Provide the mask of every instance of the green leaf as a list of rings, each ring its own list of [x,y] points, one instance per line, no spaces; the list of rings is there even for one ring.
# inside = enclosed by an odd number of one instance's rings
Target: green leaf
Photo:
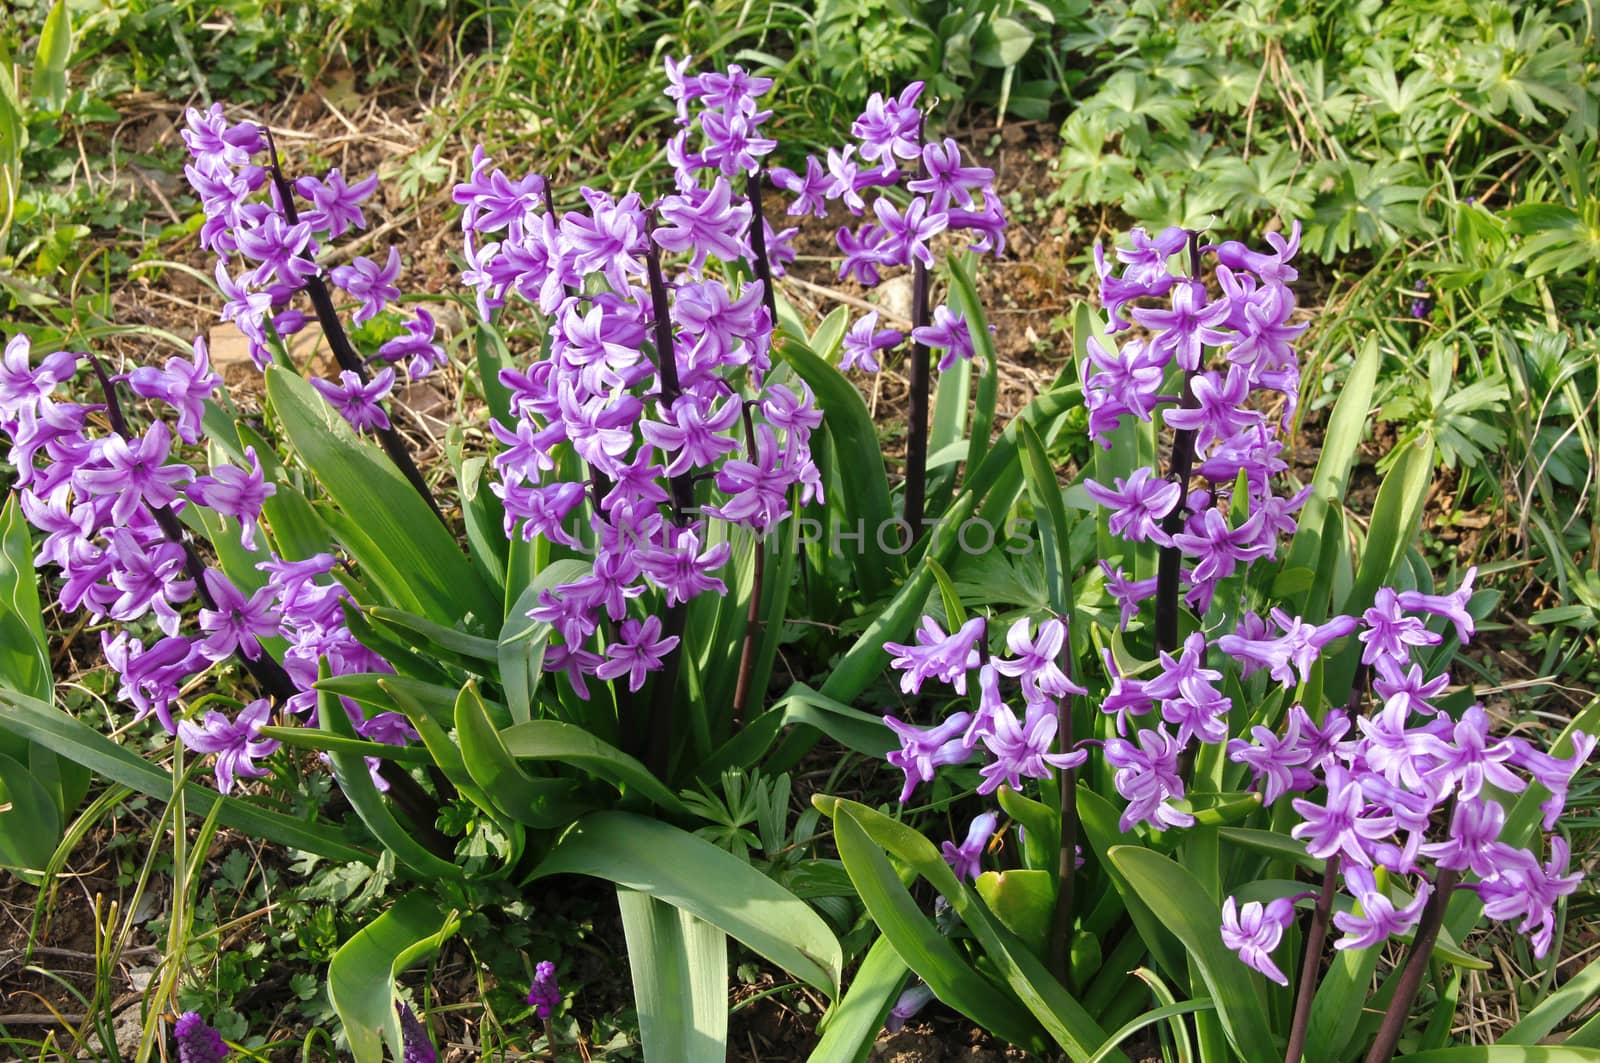
[[[808,1057],[808,1063],[864,1063],[908,978],[909,970],[887,937],[879,936],[874,942],[843,996],[832,1005],[824,1015],[820,1025],[821,1039]]]
[[[1573,1013],[1586,1004],[1600,997],[1600,959],[1592,960],[1578,973],[1552,992],[1501,1036],[1497,1043],[1501,1045],[1533,1045],[1547,1036]]]
[[[20,870],[43,871],[48,865],[61,838],[60,813],[50,793],[24,765],[0,753],[0,866]]]
[[[849,379],[800,343],[791,339],[779,346],[778,353],[814,391],[829,434],[840,456],[839,467],[845,516],[852,534],[858,523],[865,532],[859,548],[850,556],[860,589],[868,600],[876,598],[887,589],[890,575],[902,569],[901,563],[879,548],[879,531],[888,527],[893,517],[888,480],[875,427],[861,393]]]
[[[999,16],[988,19],[973,36],[973,60],[982,65],[997,68],[1009,67],[1019,63],[1033,45],[1035,35],[1024,24],[1012,18]]]
[[[1600,1063],[1600,1049],[1553,1045],[1549,1046],[1496,1044],[1492,1045],[1465,1045],[1411,1054],[1400,1058],[1409,1063]]]
[[[41,110],[58,115],[64,109],[67,93],[67,66],[72,52],[73,36],[67,0],[56,0],[45,20],[32,72],[31,93]]]
[[[413,645],[425,650],[431,645],[461,656],[492,664],[498,662],[499,646],[495,640],[474,636],[399,609],[382,606],[371,606],[364,611],[376,622],[401,633],[401,637]]]
[[[1378,373],[1382,360],[1377,334],[1372,334],[1365,342],[1344,382],[1329,419],[1317,465],[1312,478],[1312,490],[1299,516],[1299,529],[1294,536],[1278,582],[1282,584],[1295,570],[1315,570],[1321,551],[1321,537],[1326,513],[1343,502],[1360,443],[1366,432]],[[1291,590],[1274,585],[1274,594],[1289,595],[1302,607],[1308,604],[1304,590]],[[1311,602],[1313,610],[1324,609],[1323,603]]]
[[[644,1058],[689,1063],[724,1063],[728,1053],[727,935],[689,913],[645,893],[619,886],[617,892],[627,947]]]
[[[1025,423],[1020,426],[1019,436],[1023,444],[1021,452],[1027,489],[1038,521],[1046,578],[1046,590],[1052,610],[1060,617],[1072,618],[1071,569],[1068,536],[1070,532],[1061,489],[1042,442],[1033,428]]]
[[[455,722],[462,758],[470,776],[496,804],[502,813],[528,826],[547,829],[567,827],[585,809],[576,803],[576,787],[568,780],[535,779],[523,772],[507,749],[484,704],[475,684],[469,681],[461,690],[455,705]]]
[[[986,871],[980,874],[975,884],[976,891],[1003,925],[1031,948],[1036,956],[1042,959],[1046,957],[1056,897],[1053,873],[1047,870],[1012,869],[1004,872]]]
[[[843,963],[842,949],[831,930],[809,906],[746,862],[700,838],[665,823],[624,812],[596,812],[584,817],[565,834],[530,878],[536,879],[560,873],[591,875],[649,895],[685,911],[722,930],[768,960],[833,998],[838,994]]]
[[[1107,1039],[1105,1043],[1090,1059],[1089,1063],[1101,1063],[1109,1053],[1135,1033],[1153,1024],[1192,1012],[1215,1009],[1215,1002],[1209,999],[1202,999],[1167,1004],[1146,1012],[1127,1023]]]
[[[1142,847],[1126,845],[1110,848],[1108,858],[1151,910],[1180,939],[1218,1006],[1219,1017],[1235,1050],[1249,1063],[1276,1063],[1283,1054],[1265,1012],[1259,976],[1253,973],[1221,942],[1221,913],[1218,905],[1189,871],[1174,861]]]
[[[415,891],[404,895],[395,905],[360,930],[333,955],[328,971],[328,996],[344,1027],[355,1063],[382,1063],[385,1042],[393,1059],[402,1058],[403,1046],[393,989],[396,974],[438,949],[460,924],[454,913],[441,914],[429,896]]]
[[[81,721],[43,701],[0,688],[0,727],[41,745],[61,757],[90,769],[94,774],[164,802],[171,798],[173,782],[171,772],[159,768]],[[217,802],[223,806],[217,821],[252,836],[322,856],[332,861],[371,864],[376,860],[370,851],[351,845],[340,829],[328,824],[315,824],[265,809],[202,787],[190,787],[184,792],[188,813],[204,817]]]
[[[1383,949],[1370,947],[1337,951],[1313,998],[1304,1055],[1307,1063],[1336,1063],[1344,1058],[1371,990],[1373,976]]]
[[[954,309],[966,319],[974,347],[974,362],[982,361],[984,368],[983,377],[979,380],[969,433],[966,472],[969,482],[973,471],[981,465],[990,445],[990,437],[993,431],[998,394],[999,368],[993,341],[975,281],[976,255],[968,252],[958,258],[950,257],[946,261],[950,284],[949,297]]]
[[[1087,842],[1120,897],[1139,936],[1144,942],[1154,960],[1175,980],[1184,974],[1181,951],[1171,929],[1159,919],[1109,857],[1110,849],[1124,838],[1116,809],[1102,796],[1080,783],[1077,796],[1080,821]]]
[[[872,840],[919,873],[949,902],[983,947],[988,959],[996,966],[1013,994],[1073,1060],[1085,1060],[1104,1039],[1104,1031],[1020,939],[995,920],[977,894],[959,881],[934,844],[911,827],[856,802],[837,800],[831,804],[837,832],[842,836],[842,819],[853,819]]]
[[[690,816],[690,810],[639,761],[574,725],[554,720],[536,720],[514,725],[500,732],[500,738],[512,758],[559,761],[603,778],[625,791],[636,792],[664,810],[677,815]]]
[[[874,922],[895,949],[902,961],[925,981],[941,1002],[961,1012],[986,1030],[1010,1042],[1039,1052],[1044,1046],[1043,1033],[1027,1010],[970,968],[957,951],[922,913],[880,848],[848,811],[835,813],[835,842],[848,874]]]
[[[540,594],[557,586],[575,582],[592,571],[592,563],[573,559],[563,559],[551,563],[539,571],[525,588],[520,589],[499,633],[496,653],[502,687],[513,723],[527,722],[532,716],[532,698],[542,674],[542,663],[551,628],[548,624],[533,620],[528,614],[536,607]]]
[[[341,748],[328,750],[336,781],[362,821],[379,841],[394,854],[397,861],[427,879],[432,878],[460,879],[464,873],[459,866],[432,853],[416,839],[414,828],[403,825],[392,814],[385,798],[378,790],[362,755]],[[348,715],[336,697],[326,691],[318,690],[318,722],[320,730],[347,740],[355,740],[357,735]],[[324,661],[321,671],[326,674],[327,666]],[[433,824],[416,824],[420,827],[431,827]]]
[[[0,512],[0,616],[6,623],[0,643],[0,683],[42,701],[51,700],[54,685],[37,584],[37,570],[33,562],[31,537],[20,507],[19,496],[12,492]]]
[[[461,551],[455,540],[381,450],[357,436],[344,419],[301,378],[276,366],[267,368],[266,389],[271,406],[295,450],[349,523],[360,530],[371,547],[357,560],[364,566],[382,561],[404,574],[406,584],[427,618],[450,627],[471,615],[482,621],[502,617],[500,598]]]

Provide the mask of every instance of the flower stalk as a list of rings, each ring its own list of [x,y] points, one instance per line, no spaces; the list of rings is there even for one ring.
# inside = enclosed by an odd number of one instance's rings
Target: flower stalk
[[[1460,878],[1459,871],[1446,868],[1439,871],[1434,883],[1434,890],[1427,902],[1414,936],[1411,952],[1401,973],[1394,994],[1386,1011],[1375,1040],[1366,1058],[1366,1063],[1387,1063],[1393,1057],[1429,963],[1451,895]]]
[[[1311,1004],[1317,987],[1317,977],[1338,884],[1341,856],[1336,853],[1326,861],[1323,883],[1315,904],[1306,942],[1302,964],[1296,988],[1295,1005],[1284,1063],[1300,1063],[1307,1039]]]
[[[1057,897],[1052,919],[1050,950],[1050,968],[1060,982],[1067,984],[1073,933],[1078,816],[1076,797],[1076,773],[1074,768],[1064,766],[1058,772],[1061,823],[1057,870]],[[1072,694],[1069,689],[1057,703],[1056,753],[1061,756],[1073,750]],[[1074,679],[1072,662],[1070,621],[1070,617],[1061,619],[1066,632],[1060,657],[1062,671],[1070,683]]]
[[[355,373],[363,384],[371,380],[366,365],[350,341],[336,310],[328,286],[319,273],[305,277],[305,288],[315,310],[321,330],[341,370]],[[404,439],[392,425],[374,427],[381,446],[394,465],[412,485],[440,521],[448,528],[449,523],[412,456]],[[294,202],[294,191],[282,170],[271,130],[263,126],[269,150],[269,171],[286,220],[291,226],[299,223],[298,210]]]

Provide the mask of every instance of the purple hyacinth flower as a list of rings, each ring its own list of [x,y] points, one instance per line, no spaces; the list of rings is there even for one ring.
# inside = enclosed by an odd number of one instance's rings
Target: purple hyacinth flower
[[[623,622],[617,641],[606,648],[607,660],[599,666],[595,673],[599,678],[608,680],[618,678],[625,674],[629,677],[629,690],[637,692],[643,685],[647,674],[660,668],[666,655],[679,644],[679,635],[662,637],[662,624],[660,618],[652,615],[643,621],[629,619]]]
[[[174,1037],[177,1044],[179,1063],[222,1063],[230,1057],[231,1052],[217,1031],[205,1023],[197,1013],[190,1011],[180,1015],[174,1027]]]
[[[527,1003],[535,1007],[537,1016],[541,1019],[549,1019],[562,1000],[562,995],[557,981],[555,964],[551,961],[541,961],[536,966],[534,978],[527,996]]]
[[[1023,778],[1052,779],[1051,767],[1068,771],[1082,765],[1089,757],[1086,748],[1057,754],[1051,751],[1059,724],[1055,711],[1042,705],[1030,708],[1021,722],[1007,705],[1001,704],[995,708],[990,718],[988,732],[981,737],[992,759],[979,770],[985,780],[978,786],[978,794],[991,794],[1003,784],[1020,793]]]
[[[272,705],[268,699],[259,699],[243,707],[231,722],[222,712],[208,711],[201,726],[188,720],[177,722],[177,733],[187,748],[200,754],[212,754],[216,757],[214,769],[219,791],[224,794],[230,793],[237,778],[265,777],[269,772],[254,763],[278,749],[280,744],[277,740],[260,738],[260,728],[271,719]]]
[[[891,349],[901,343],[904,337],[902,332],[891,329],[877,330],[878,311],[874,310],[867,313],[852,325],[843,339],[841,346],[840,369],[847,371],[858,367],[870,372],[878,372],[882,367],[877,359],[877,352]]]
[[[902,692],[909,694],[919,693],[923,681],[928,678],[935,678],[953,687],[958,694],[965,694],[967,673],[978,666],[979,656],[976,646],[985,633],[985,619],[980,616],[967,621],[957,632],[947,635],[931,616],[924,616],[922,624],[915,634],[916,643],[912,645],[886,642],[883,648],[892,654],[891,667],[904,672],[901,681]]]
[[[1292,836],[1305,842],[1309,854],[1318,859],[1325,859],[1340,851],[1353,865],[1372,866],[1371,844],[1392,834],[1396,826],[1393,815],[1367,816],[1365,796],[1360,783],[1344,766],[1332,765],[1326,772],[1327,797],[1323,806],[1298,797],[1292,801],[1293,808],[1305,819],[1290,830]]]
[[[802,176],[782,167],[774,167],[769,172],[769,177],[775,186],[796,196],[785,212],[792,216],[811,214],[820,218],[826,216],[827,209],[826,200],[834,179],[824,170],[821,160],[814,156],[808,156],[806,162],[806,173]]]
[[[921,261],[926,267],[933,267],[934,257],[928,242],[948,227],[949,219],[947,214],[930,211],[926,197],[919,196],[911,200],[902,214],[887,198],[879,198],[873,203],[883,237],[879,245],[879,254],[890,264],[909,266],[913,260]]]
[[[163,369],[146,366],[135,368],[128,376],[129,386],[135,393],[148,398],[159,398],[173,406],[178,411],[177,434],[185,443],[196,444],[199,440],[205,400],[221,386],[221,378],[210,369],[205,338],[197,337],[193,342],[193,360],[176,357],[170,358]]]
[[[73,377],[80,357],[77,353],[62,351],[46,356],[37,368],[30,365],[30,340],[26,334],[16,333],[6,343],[3,357],[0,361],[0,421],[16,417],[24,408],[33,409],[62,382]]]
[[[1366,628],[1357,637],[1366,647],[1363,652],[1362,663],[1372,665],[1385,656],[1400,662],[1408,662],[1411,646],[1436,646],[1441,640],[1440,636],[1428,630],[1420,620],[1404,615],[1397,593],[1389,587],[1378,589],[1372,606],[1362,616]]]
[[[1106,740],[1104,747],[1106,763],[1116,769],[1113,781],[1115,788],[1130,803],[1118,822],[1124,832],[1131,831],[1137,823],[1144,822],[1158,830],[1194,825],[1195,817],[1170,803],[1184,799],[1185,790],[1178,768],[1178,759],[1183,747],[1167,733],[1164,723],[1137,732],[1137,744],[1120,738]]]
[[[247,598],[221,570],[207,568],[204,574],[204,585],[214,604],[214,608],[201,608],[198,618],[200,628],[208,633],[207,637],[196,644],[196,649],[208,660],[217,662],[237,650],[250,660],[256,660],[263,653],[259,640],[281,635],[279,617],[275,607],[276,591],[270,586],[259,588]]]
[[[248,550],[255,551],[254,534],[264,501],[276,493],[276,485],[265,480],[263,470],[253,446],[246,446],[243,452],[250,466],[245,470],[228,464],[215,465],[209,475],[199,477],[185,490],[189,499],[222,515],[237,519],[241,525],[241,545]]]
[[[1136,308],[1131,312],[1134,320],[1156,334],[1152,344],[1158,349],[1172,352],[1180,368],[1192,372],[1200,368],[1202,345],[1219,346],[1233,341],[1235,335],[1221,329],[1230,314],[1230,307],[1226,299],[1207,304],[1204,285],[1195,281],[1181,281],[1174,286],[1171,297],[1171,310]]]
[[[436,1063],[437,1053],[429,1038],[426,1027],[404,1002],[395,1001],[402,1033],[403,1056],[402,1063]]]
[[[943,857],[959,877],[971,881],[976,880],[981,870],[981,856],[993,836],[999,820],[998,813],[987,812],[973,818],[969,826],[965,839],[959,846],[949,841],[943,842],[941,846]]]
[[[1222,911],[1221,937],[1226,947],[1238,954],[1243,963],[1281,985],[1288,985],[1288,978],[1272,960],[1270,955],[1278,946],[1285,931],[1293,919],[1294,902],[1288,898],[1278,898],[1264,905],[1257,901],[1248,902],[1240,907],[1233,896],[1225,898]]]
[[[1058,661],[1065,644],[1067,627],[1060,619],[1053,617],[1041,622],[1035,637],[1031,617],[1022,617],[1012,624],[1006,635],[1007,650],[1015,657],[994,659],[993,666],[997,673],[1020,679],[1026,701],[1031,706],[1052,698],[1060,698],[1069,694],[1086,695],[1088,691],[1072,681],[1060,667]]]
[[[395,381],[395,370],[386,367],[364,384],[353,370],[341,370],[339,383],[313,377],[309,383],[358,431],[369,429],[388,431],[392,426],[380,402],[389,396]]]
[[[381,266],[364,256],[356,258],[350,265],[336,267],[328,273],[331,282],[362,302],[352,316],[355,323],[360,324],[376,316],[389,304],[399,299],[401,293],[396,283],[400,270],[399,249],[391,244],[385,264]]]
[[[1395,597],[1400,608],[1410,611],[1418,611],[1445,618],[1454,625],[1461,645],[1467,644],[1475,632],[1475,620],[1466,609],[1472,595],[1472,586],[1478,571],[1477,566],[1472,566],[1467,571],[1460,587],[1449,595],[1430,595],[1415,591],[1401,591]]]
[[[1161,530],[1161,522],[1179,502],[1183,493],[1181,485],[1159,478],[1150,467],[1139,467],[1127,479],[1116,478],[1114,490],[1091,480],[1084,480],[1085,491],[1098,503],[1113,511],[1108,522],[1113,534],[1133,542],[1152,542],[1162,546],[1170,545],[1172,540]]]
[[[905,1023],[915,1016],[930,1002],[935,999],[935,995],[930,987],[920,982],[903,991],[890,1011],[884,1026],[885,1032],[894,1033],[904,1027]]]
[[[114,523],[126,525],[142,502],[153,508],[169,506],[177,497],[179,484],[192,478],[194,472],[187,465],[165,465],[171,446],[171,436],[165,424],[158,421],[150,426],[142,437],[130,440],[117,435],[105,439],[101,452],[104,469],[77,469],[73,481],[91,496],[113,496],[110,516]]]
[[[921,729],[890,716],[884,716],[883,721],[900,739],[901,749],[889,751],[885,758],[890,765],[901,769],[906,777],[899,800],[902,804],[908,800],[918,784],[932,780],[938,767],[965,762],[971,756],[974,747],[967,742],[966,733],[973,718],[971,713],[957,712],[930,729]]]
[[[1268,728],[1258,725],[1251,729],[1253,742],[1235,738],[1228,743],[1228,756],[1231,761],[1248,765],[1253,771],[1264,805],[1270,805],[1288,792],[1304,789],[1313,778],[1306,767],[1311,758],[1310,751],[1301,743],[1299,729],[1302,716],[1291,713],[1287,716],[1286,732],[1281,738]]]
[[[932,210],[946,212],[954,200],[969,211],[980,208],[971,195],[975,191],[980,191],[993,182],[994,170],[984,167],[962,167],[959,147],[954,139],[946,138],[941,142],[929,143],[922,148],[923,166],[926,176],[909,181],[906,187],[910,192],[930,195]]]
[[[330,237],[337,238],[352,229],[362,230],[367,226],[360,206],[377,188],[379,176],[375,173],[353,186],[348,185],[339,169],[334,167],[322,181],[310,175],[299,178],[294,184],[295,190],[314,205],[312,210],[304,212],[302,219],[316,232],[327,232]]]
[[[1424,736],[1425,749],[1435,757],[1435,765],[1429,773],[1429,781],[1441,789],[1456,786],[1461,799],[1475,798],[1486,784],[1514,794],[1526,788],[1526,782],[1507,768],[1507,762],[1515,762],[1518,748],[1509,740],[1489,741],[1490,721],[1481,705],[1474,705],[1468,708],[1448,732],[1453,741],[1448,743],[1431,734]]]
[[[907,160],[916,159],[920,153],[921,114],[914,105],[924,88],[922,80],[907,85],[898,96],[887,98],[876,92],[871,95],[865,109],[852,125],[851,134],[861,142],[862,157],[869,161],[882,159],[881,170],[887,173],[895,170],[895,158]]]
[[[1367,867],[1351,866],[1344,871],[1345,885],[1361,907],[1361,912],[1336,912],[1333,916],[1333,924],[1347,935],[1335,942],[1335,949],[1367,948],[1380,943],[1393,936],[1407,932],[1418,923],[1432,889],[1430,883],[1422,882],[1412,902],[1397,910],[1389,897],[1377,888],[1373,872]]]
[[[670,252],[691,254],[690,271],[698,276],[710,255],[727,262],[737,261],[743,253],[741,237],[749,223],[751,209],[749,203],[734,204],[732,188],[726,178],[719,176],[708,191],[671,195],[664,198],[657,209],[661,224],[651,231],[651,238],[662,248]]]
[[[975,354],[975,346],[965,317],[953,311],[946,305],[935,308],[931,325],[913,330],[911,335],[914,342],[927,347],[945,350],[937,365],[942,373],[952,368],[958,360],[972,360]]]
[[[1157,589],[1158,577],[1153,576],[1143,580],[1131,580],[1120,570],[1101,559],[1098,563],[1106,577],[1105,584],[1106,591],[1119,606],[1119,626],[1124,632],[1139,613],[1142,602],[1154,595]]]

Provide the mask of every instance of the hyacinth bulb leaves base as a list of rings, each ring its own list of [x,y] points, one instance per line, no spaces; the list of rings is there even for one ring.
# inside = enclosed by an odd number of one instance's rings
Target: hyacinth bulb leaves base
[[[619,887],[618,899],[624,930],[644,1056],[648,1060],[681,1061],[685,1063],[721,1063],[727,1058],[728,1006],[727,935],[689,913],[644,893]]]
[[[431,899],[420,893],[409,893],[339,948],[328,967],[328,996],[344,1027],[356,1063],[382,1063],[386,1043],[391,1057],[399,1060],[404,1054],[403,1036],[394,996],[394,981],[398,973],[437,951],[460,925],[455,913],[442,913]]]
[[[645,894],[694,916],[733,937],[763,957],[832,998],[838,995],[844,960],[838,939],[811,907],[751,865],[699,837],[659,821],[624,812],[597,812],[581,818],[562,838],[531,876],[530,881],[560,873],[590,875]]]
[[[864,1063],[870,1053],[885,1022],[911,975],[910,971],[886,936],[879,936],[873,943],[842,997],[829,1008],[819,1025],[821,1036],[807,1063]]]
[[[21,871],[41,872],[49,863],[60,840],[62,824],[56,800],[28,767],[9,756],[0,753],[0,867]]]

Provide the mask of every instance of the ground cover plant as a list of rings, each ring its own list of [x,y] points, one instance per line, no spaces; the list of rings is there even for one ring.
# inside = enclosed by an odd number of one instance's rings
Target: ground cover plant
[[[1000,5],[941,15],[929,86],[853,81],[819,50],[824,16],[747,4],[640,20],[603,7],[558,13],[565,33],[606,44],[604,108],[495,138],[494,157],[439,132],[382,182],[238,111],[197,106],[182,122],[193,211],[155,239],[178,240],[258,367],[235,372],[238,404],[217,388],[201,349],[161,328],[177,359],[124,347],[116,307],[59,286],[87,231],[67,230],[53,262],[33,236],[54,221],[26,180],[52,146],[37,142],[5,170],[30,203],[20,261],[39,284],[6,289],[25,316],[4,363],[17,499],[5,510],[6,862],[43,885],[105,817],[145,817],[147,860],[120,859],[131,902],[93,915],[95,965],[79,1013],[42,1040],[4,1031],[19,1056],[214,1054],[213,1024],[246,1057],[483,1055],[685,1059],[742,1057],[741,1022],[768,1003],[811,1016],[789,1026],[791,1058],[864,1059],[882,1030],[958,1014],[1010,1043],[1074,1057],[1408,1054],[1586,1057],[1595,1035],[1580,868],[1592,857],[1591,707],[1535,723],[1444,674],[1493,682],[1494,616],[1532,617],[1537,674],[1583,682],[1588,509],[1560,488],[1585,483],[1584,328],[1544,312],[1582,304],[1589,155],[1575,143],[1508,156],[1505,192],[1450,203],[1451,226],[1373,244],[1377,266],[1312,314],[1296,295],[1345,282],[1302,252],[1292,209],[1259,248],[1258,212],[1108,240],[1086,263],[1109,322],[1085,307],[1062,315],[1067,346],[1035,397],[1008,393],[1003,272],[1016,232],[1000,158],[936,124],[962,104],[1098,91],[1070,56],[1095,54],[1082,10]],[[534,8],[462,10],[377,41],[370,85],[448,37],[473,75],[460,103],[494,129],[548,103],[552,71],[582,79]],[[1453,554],[1439,538],[1472,499],[1534,497],[1525,526],[1552,548],[1520,587],[1493,563],[1505,537]],[[10,100],[35,134],[65,109],[67,20],[40,9],[39,58]],[[608,944],[630,959],[595,965],[561,897],[586,892],[572,873],[615,881]],[[396,240],[381,205],[440,182],[450,212]],[[460,275],[407,298],[428,240],[455,245]],[[136,993],[115,1000],[113,968],[133,933],[155,957]],[[459,395],[430,446],[410,408],[422,386]],[[559,151],[567,119],[602,147],[524,169],[515,156]],[[1504,487],[1495,464],[1509,439],[1538,450]],[[1375,475],[1364,439],[1374,407],[1391,433]],[[1537,379],[1549,401],[1525,407],[1497,379]],[[1229,6],[1208,32],[1259,47]],[[812,318],[783,296],[821,293],[845,305]],[[1512,1015],[1480,1028],[1483,978]],[[1319,446],[1315,468],[1293,456],[1307,424]],[[1570,8],[1546,35],[1580,34]]]

